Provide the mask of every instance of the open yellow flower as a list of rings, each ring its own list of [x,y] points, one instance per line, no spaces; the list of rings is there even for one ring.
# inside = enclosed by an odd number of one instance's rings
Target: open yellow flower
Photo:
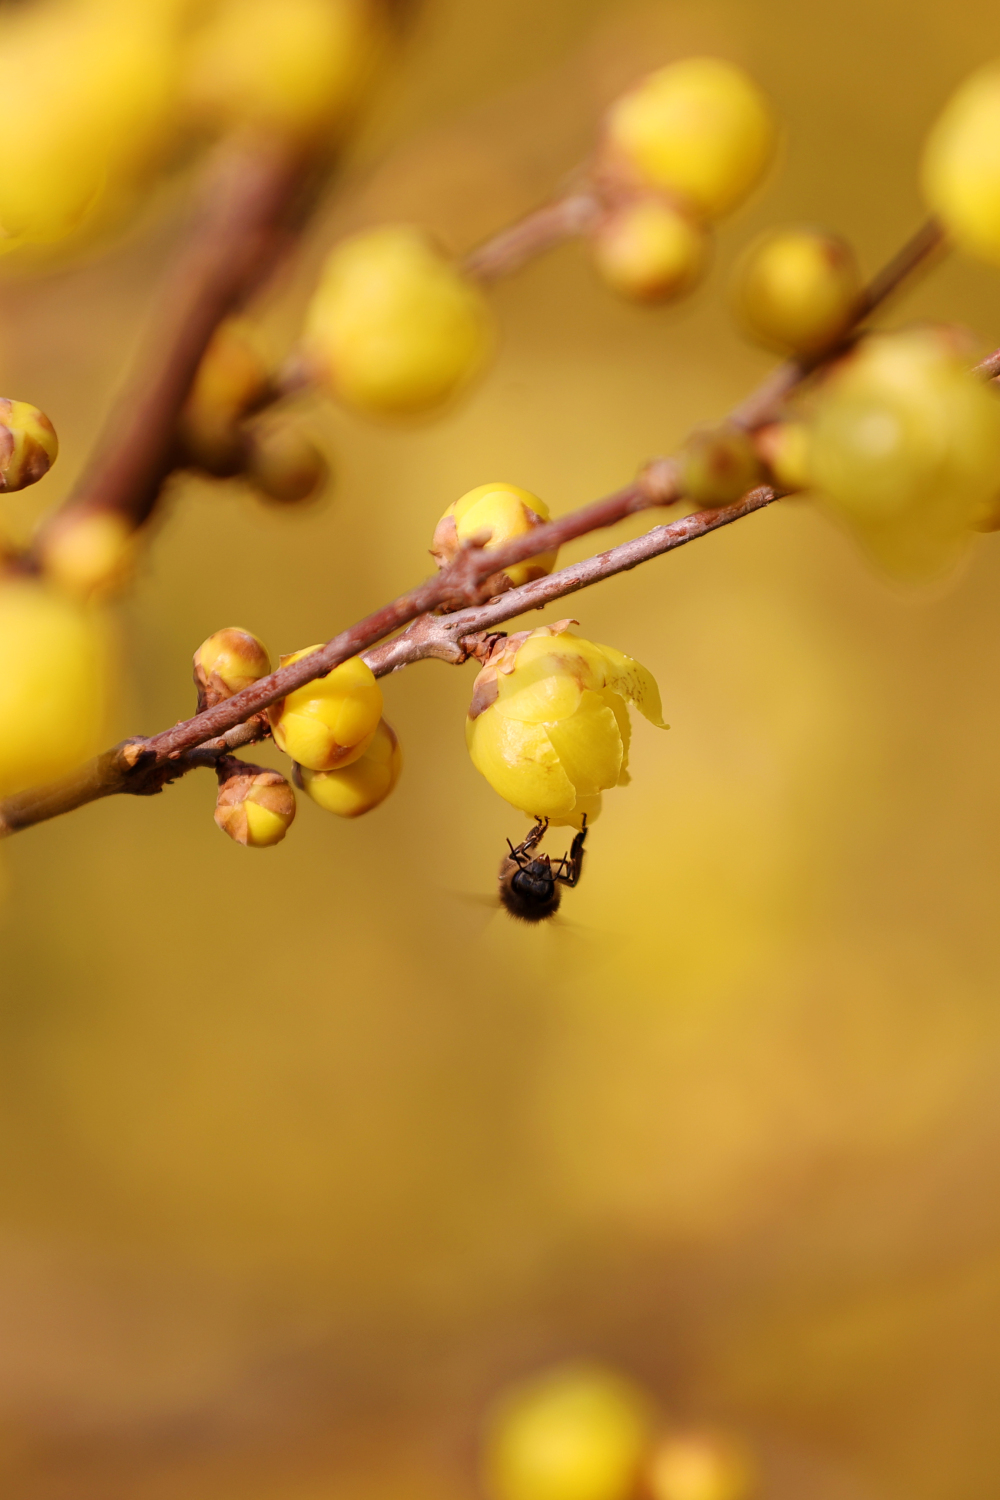
[[[474,765],[506,801],[534,817],[543,817],[558,825],[581,826],[584,814],[591,821],[599,814],[602,790],[628,782],[629,705],[636,707],[653,724],[664,729],[658,687],[645,667],[613,648],[586,641],[568,630],[568,620],[509,637],[496,650],[476,680],[467,726],[467,741]]]

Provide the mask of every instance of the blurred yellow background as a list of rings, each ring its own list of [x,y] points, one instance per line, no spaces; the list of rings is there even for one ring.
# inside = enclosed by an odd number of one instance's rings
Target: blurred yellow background
[[[212,779],[193,775],[161,797],[101,803],[5,843],[0,943],[0,1493],[21,1500],[456,1500],[473,1495],[479,1415],[501,1384],[555,1358],[595,1354],[646,1382],[669,1414],[732,1426],[760,1451],[768,1500],[978,1500],[1000,1488],[1000,1212],[995,1163],[1000,1147],[1000,779],[997,775],[1000,539],[983,537],[961,578],[922,594],[886,585],[808,502],[788,502],[571,601],[584,634],[639,657],[659,678],[670,734],[635,725],[631,788],[610,793],[562,927],[525,931],[464,896],[491,895],[504,838],[527,830],[470,766],[462,726],[474,669],[422,663],[383,684],[407,760],[397,793],[369,818],[345,825],[306,802],[285,845],[260,854],[232,845],[214,829]],[[426,573],[432,526],[448,503],[484,480],[513,480],[561,511],[616,487],[698,422],[721,415],[769,366],[734,332],[724,301],[727,266],[753,233],[775,221],[814,219],[847,234],[871,272],[920,221],[916,163],[929,122],[963,74],[1000,51],[1000,11],[981,0],[618,4],[610,0],[428,0],[325,214],[263,310],[276,355],[292,341],[318,260],[335,235],[363,224],[417,217],[462,250],[538,200],[587,152],[601,107],[639,72],[688,51],[714,50],[743,62],[772,96],[786,129],[782,158],[763,191],[722,229],[714,274],[677,310],[635,311],[602,289],[579,246],[568,246],[497,289],[501,354],[486,379],[444,421],[391,428],[314,406],[339,476],[327,506],[282,514],[231,485],[178,484],[135,591],[118,610],[125,700],[110,737],[157,730],[193,711],[190,654],[212,629],[237,623],[282,653],[324,638]],[[39,404],[56,422],[64,454],[49,480],[8,506],[21,527],[67,490],[110,403],[182,226],[182,206],[166,201],[120,244],[80,265],[0,286],[0,372],[5,392]],[[955,258],[885,314],[890,326],[920,315],[967,323],[985,348],[1000,344],[1000,275]]]

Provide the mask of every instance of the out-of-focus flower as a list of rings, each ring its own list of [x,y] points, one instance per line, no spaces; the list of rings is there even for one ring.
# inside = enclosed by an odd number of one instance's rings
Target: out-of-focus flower
[[[1000,263],[1000,62],[995,62],[971,75],[956,91],[932,129],[926,145],[923,163],[923,185],[928,202],[957,242],[971,252],[993,263]]]
[[[247,480],[267,498],[282,504],[296,504],[318,495],[329,475],[329,465],[325,456],[296,416],[271,415],[256,419],[248,426],[245,436],[243,472]]]
[[[669,191],[706,218],[714,219],[728,212],[749,193],[762,176],[773,154],[777,131],[769,103],[751,79],[739,68],[718,58],[704,57],[681,60],[649,74],[612,107],[607,122],[607,140],[613,163],[616,158],[640,180]]]
[[[477,486],[449,506],[435,528],[431,551],[441,568],[453,561],[463,544],[480,535],[489,533],[488,550],[527,533],[550,519],[548,508],[543,501],[529,491],[504,481]],[[492,594],[498,594],[550,573],[557,560],[557,551],[550,551],[509,567],[485,580],[483,587]]]
[[[425,411],[444,402],[479,369],[490,346],[490,317],[482,295],[419,229],[404,225],[367,230],[342,242],[330,254],[308,311],[303,338],[304,358],[316,377],[343,401],[369,413],[395,415]]]
[[[220,0],[193,41],[187,63],[186,94],[193,115],[218,129],[248,123],[298,140],[329,136],[350,114],[371,75],[378,54],[381,31],[372,0]]]
[[[0,581],[0,796],[49,780],[74,769],[100,748],[109,690],[107,652],[103,631],[95,615],[43,584],[31,580],[11,578]]]
[[[241,320],[231,319],[219,326],[203,357],[181,416],[180,429],[185,448],[198,465],[211,473],[228,476],[239,469],[242,456],[242,447],[238,425],[242,418],[262,403],[269,389],[269,372],[251,328]]]
[[[749,435],[740,427],[723,424],[696,430],[685,443],[679,456],[679,468],[682,491],[694,504],[708,508],[717,508],[733,503],[763,480],[761,464]]]
[[[678,298],[694,288],[703,275],[708,260],[709,238],[704,228],[688,213],[659,196],[645,195],[627,199],[604,217],[593,231],[592,242],[595,264],[604,281],[619,294],[640,302],[658,302]]]
[[[161,6],[101,4],[33,6],[3,19],[0,30],[4,88],[0,104],[0,136],[4,143],[4,167],[0,179],[0,250],[60,240],[78,230],[86,220],[104,220],[159,161],[176,128],[179,45],[174,18]]]
[[[664,728],[657,685],[645,667],[611,647],[601,646],[571,634],[568,620],[509,637],[495,651],[476,679],[467,724],[467,741],[473,763],[503,798],[531,816],[579,827],[585,814],[591,821],[599,814],[602,790],[628,782],[627,762],[630,734],[629,703],[652,723]]]
[[[76,511],[72,509],[46,526],[40,549],[40,560],[46,576],[68,593],[82,599],[105,594],[123,585],[130,576],[135,553],[135,534],[128,520],[116,510]]]
[[[484,1477],[492,1500],[626,1500],[632,1494],[651,1429],[651,1408],[642,1391],[614,1372],[596,1365],[582,1364],[559,1368],[514,1387],[498,1402],[489,1419],[484,1460]]]
[[[942,328],[920,328],[870,336],[838,366],[820,392],[810,434],[809,466],[814,484],[868,550],[887,570],[910,578],[932,576],[954,563],[972,526],[985,522],[996,507],[1000,484],[1000,403],[992,391],[971,373],[955,336]]]
[[[827,349],[850,326],[858,308],[862,285],[860,269],[851,246],[839,236],[809,226],[768,230],[749,246],[737,268],[733,286],[734,311],[747,333],[755,340],[783,354],[808,355]]]
[[[756,1474],[752,1459],[744,1447],[729,1438],[710,1433],[672,1433],[658,1443],[650,1456],[645,1471],[645,1490],[653,1500],[748,1500],[755,1486]]]
[[[356,818],[372,810],[383,802],[394,789],[402,770],[402,752],[395,732],[383,717],[366,751],[350,764],[338,770],[317,772],[301,767],[299,773],[302,787],[313,801],[326,810],[344,818]]]
[[[350,764],[363,754],[374,738],[382,712],[382,693],[372,671],[360,657],[354,657],[271,705],[267,711],[275,741],[281,749],[302,766],[315,771],[333,770]],[[280,657],[280,665],[284,667],[322,649],[317,645]]]
[[[811,472],[809,466],[810,431],[808,423],[801,420],[789,419],[767,425],[754,434],[755,448],[779,487],[794,493],[806,490],[811,487]]]

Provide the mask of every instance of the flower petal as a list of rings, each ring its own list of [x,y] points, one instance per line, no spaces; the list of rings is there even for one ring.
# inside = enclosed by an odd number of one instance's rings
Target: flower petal
[[[576,800],[576,791],[566,774],[543,726],[505,718],[494,705],[466,724],[467,740],[473,763],[498,793],[514,806],[534,816],[559,818],[572,811]]]
[[[615,714],[598,693],[588,692],[583,695],[580,709],[570,717],[545,726],[551,743],[558,755],[564,771],[575,787],[578,796],[593,796],[617,783],[623,759],[623,744]]]
[[[623,753],[617,785],[630,785],[631,778],[628,771],[628,762],[631,734],[631,723],[628,707],[620,694],[609,689],[604,689],[601,695],[602,699],[615,715],[622,741]]]
[[[505,717],[527,723],[562,720],[578,711],[583,693],[581,685],[576,677],[552,671],[550,662],[543,661],[529,666],[523,675],[519,668],[512,676],[498,678],[499,693],[496,708]]]
[[[626,701],[634,706],[656,727],[669,728],[663,721],[659,690],[651,673],[634,659],[609,646],[601,646],[600,649],[607,663],[607,669],[604,686],[620,694]]]

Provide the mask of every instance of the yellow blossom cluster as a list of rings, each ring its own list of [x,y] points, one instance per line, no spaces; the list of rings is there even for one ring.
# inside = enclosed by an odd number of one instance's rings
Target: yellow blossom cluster
[[[680,60],[649,74],[614,104],[608,115],[601,150],[601,170],[612,203],[593,229],[595,264],[606,281],[623,295],[642,301],[660,301],[682,296],[698,282],[708,262],[711,224],[732,211],[761,179],[773,155],[777,132],[770,105],[752,80],[739,67],[718,58],[702,57]]]
[[[318,805],[345,818],[356,818],[383,802],[397,782],[403,761],[395,733],[382,717],[382,694],[372,671],[360,657],[354,657],[278,700],[267,709],[267,721],[275,743],[294,761],[294,780]],[[283,776],[235,761],[222,764],[215,822],[236,841],[252,847],[268,847],[282,840],[295,815],[295,794]],[[257,637],[240,627],[228,627],[209,636],[194,655],[194,677],[201,709],[214,706],[268,676],[272,670],[269,654]],[[322,648],[314,646],[279,658],[284,668]]]

